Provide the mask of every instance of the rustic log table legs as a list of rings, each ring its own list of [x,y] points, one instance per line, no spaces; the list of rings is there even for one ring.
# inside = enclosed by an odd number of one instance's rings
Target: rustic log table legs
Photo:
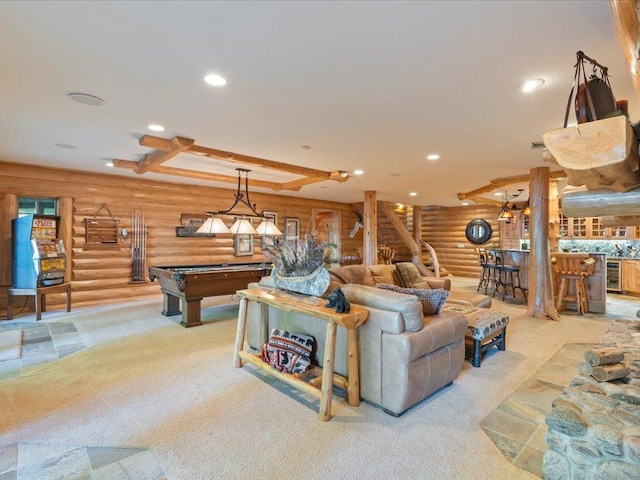
[[[321,422],[331,420],[332,389],[334,383],[348,391],[348,404],[357,407],[360,403],[359,380],[359,363],[357,337],[357,327],[367,319],[368,312],[360,308],[352,307],[352,313],[338,314],[322,306],[313,306],[284,297],[275,297],[269,293],[257,290],[244,290],[236,292],[240,300],[233,361],[233,367],[240,368],[243,360],[257,366],[264,372],[277,377],[289,384],[320,399],[318,418]],[[318,390],[318,378],[307,382],[293,375],[276,370],[262,360],[260,355],[254,355],[244,350],[248,300],[259,302],[262,308],[262,322],[261,331],[264,335],[268,330],[268,305],[288,311],[298,312],[313,316],[327,322],[322,366],[321,385]],[[347,333],[347,378],[334,374],[336,336],[338,324],[345,326]]]

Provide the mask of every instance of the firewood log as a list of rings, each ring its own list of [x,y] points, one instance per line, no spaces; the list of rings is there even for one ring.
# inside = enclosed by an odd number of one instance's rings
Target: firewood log
[[[593,366],[618,363],[624,360],[624,352],[618,348],[612,347],[604,347],[602,348],[598,348],[585,352],[584,356],[586,361]]]
[[[630,369],[620,362],[616,364],[597,366],[593,367],[592,372],[593,377],[600,382],[613,380],[621,378],[626,376],[630,374]]]

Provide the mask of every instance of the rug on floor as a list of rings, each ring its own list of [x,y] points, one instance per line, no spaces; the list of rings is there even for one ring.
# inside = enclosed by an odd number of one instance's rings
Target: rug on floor
[[[18,359],[22,356],[22,332],[19,328],[15,330],[9,330],[0,332],[0,362]]]

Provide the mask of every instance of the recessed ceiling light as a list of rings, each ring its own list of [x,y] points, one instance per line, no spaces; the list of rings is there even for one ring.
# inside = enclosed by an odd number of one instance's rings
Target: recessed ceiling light
[[[102,99],[96,96],[88,94],[83,93],[79,93],[69,93],[67,96],[69,99],[82,104],[92,106],[103,106],[106,102]]]
[[[417,196],[417,192],[410,192],[409,195],[412,196]]]
[[[210,74],[204,77],[205,82],[213,86],[223,86],[227,84],[227,83],[226,79],[219,75],[215,74]]]
[[[463,207],[464,206],[468,206],[469,204],[469,202],[462,202]]]
[[[361,175],[365,172],[363,170],[357,169],[359,170],[354,170],[353,173],[355,175]]]
[[[542,86],[545,82],[543,79],[539,78],[535,78],[527,81],[521,85],[521,88],[523,92],[530,92]]]
[[[437,160],[440,158],[440,155],[436,154],[429,154],[427,157],[427,159],[432,161]]]
[[[160,132],[164,131],[166,129],[162,126],[157,124],[150,124],[149,126],[148,124],[148,129],[153,131]]]
[[[494,193],[494,196],[502,196],[502,193],[501,192],[498,192]]]
[[[109,161],[108,163],[107,161],[105,165],[108,167],[114,167],[114,165],[112,161]]]
[[[61,143],[55,143],[54,145],[59,148],[66,149],[77,149],[77,146],[71,144]]]

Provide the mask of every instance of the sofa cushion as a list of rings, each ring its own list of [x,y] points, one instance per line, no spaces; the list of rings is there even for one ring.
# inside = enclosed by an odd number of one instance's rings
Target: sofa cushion
[[[374,287],[352,284],[347,284],[342,287],[343,292],[350,303],[392,312],[398,312],[402,318],[404,325],[391,325],[387,328],[381,326],[382,330],[392,333],[401,333],[404,331],[418,331],[422,329],[424,324],[424,319],[421,306],[416,297],[389,291],[382,290]]]
[[[421,274],[416,265],[411,262],[400,262],[395,264],[398,275],[401,281],[401,285],[405,287],[412,287],[418,283],[425,282],[425,281]]]
[[[448,345],[460,341],[464,342],[464,338],[467,331],[468,322],[466,317],[458,312],[444,311],[437,315],[424,318],[424,328],[418,332],[408,332],[402,335],[385,335],[383,340],[387,347],[394,346],[384,352],[392,352],[399,361],[408,363]],[[462,351],[460,356],[465,357]]]
[[[345,266],[333,268],[329,270],[331,276],[337,277],[344,284],[358,284],[362,285],[375,286],[375,283],[370,272],[368,267],[364,265],[347,265]]]
[[[424,289],[399,287],[395,285],[387,284],[379,284],[378,288],[384,289],[406,294],[412,295],[418,298],[422,306],[424,315],[432,315],[440,313],[440,311],[446,300],[449,295],[449,292],[443,289]]]
[[[423,289],[426,290],[431,289],[431,288],[430,284],[426,281],[422,281],[422,282],[415,283],[410,285],[411,288]]]
[[[370,270],[375,285],[382,284],[395,284],[399,286],[400,282],[395,269],[393,265],[380,264],[376,265],[372,265],[367,268]]]
[[[488,308],[492,307],[492,297],[482,294],[470,292],[453,292],[447,301],[447,303],[466,305],[477,307]]]

